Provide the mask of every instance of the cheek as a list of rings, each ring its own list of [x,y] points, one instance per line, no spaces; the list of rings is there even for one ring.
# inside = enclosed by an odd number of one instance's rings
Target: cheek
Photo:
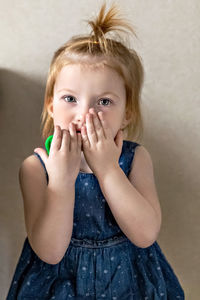
[[[57,125],[58,125],[63,129],[68,129],[68,125],[70,122],[71,121],[69,113],[66,112],[66,109],[64,109],[61,107],[56,107],[54,110],[53,120],[54,122],[54,126]]]
[[[102,110],[103,112],[104,117],[108,124],[112,127],[115,125],[116,127],[116,123],[120,121],[119,120],[120,116],[119,118],[120,113],[116,111],[108,111]]]
[[[109,115],[109,117],[105,117],[106,122],[112,133],[113,137],[115,137],[119,128],[118,127],[118,122],[115,121],[115,117],[112,115],[113,116]]]

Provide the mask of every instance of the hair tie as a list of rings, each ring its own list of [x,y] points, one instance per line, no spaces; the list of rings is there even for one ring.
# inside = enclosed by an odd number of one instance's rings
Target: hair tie
[[[45,143],[45,147],[48,154],[49,155],[51,143],[53,138],[53,135],[51,135],[46,139]]]

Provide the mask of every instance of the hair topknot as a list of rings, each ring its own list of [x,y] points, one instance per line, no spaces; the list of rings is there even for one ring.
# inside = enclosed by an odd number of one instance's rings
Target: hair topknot
[[[123,18],[120,13],[119,7],[113,3],[106,13],[106,3],[103,3],[98,14],[94,19],[85,20],[90,26],[92,31],[87,35],[80,35],[74,36],[61,48],[55,54],[55,59],[59,53],[67,54],[72,53],[82,53],[96,55],[109,55],[113,56],[115,52],[118,48],[125,47],[125,44],[128,44],[128,38],[125,42],[119,32],[122,32],[127,35],[131,33],[136,36],[136,34],[131,24],[128,20]],[[106,37],[108,33],[110,36]]]
[[[97,17],[93,20],[87,20],[88,24],[92,27],[92,32],[91,30],[90,36],[94,38],[96,42],[100,42],[100,40],[105,38],[105,34],[111,31],[122,31],[126,33],[128,31],[124,29],[126,28],[127,29],[135,35],[136,35],[131,25],[120,16],[120,12],[117,6],[113,3],[111,7],[106,14],[106,3],[104,3],[101,8]]]

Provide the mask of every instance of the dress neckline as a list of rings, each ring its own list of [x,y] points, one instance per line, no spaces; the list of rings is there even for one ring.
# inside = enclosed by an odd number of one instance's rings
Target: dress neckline
[[[91,175],[95,175],[94,174],[93,172],[87,172],[79,171],[79,174]]]

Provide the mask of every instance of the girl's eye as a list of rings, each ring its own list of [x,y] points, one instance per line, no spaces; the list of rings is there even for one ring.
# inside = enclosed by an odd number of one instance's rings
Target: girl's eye
[[[62,98],[68,102],[74,102],[75,99],[76,98],[70,95],[66,96],[62,96],[64,97]]]
[[[68,95],[67,96],[63,96],[62,98],[69,103],[77,101],[76,100],[76,98],[74,96]],[[101,105],[105,106],[109,106],[112,102],[110,99],[106,98],[102,98],[101,100],[100,98]]]
[[[106,98],[104,98],[99,101],[101,102],[103,106],[107,106],[111,104],[111,100]]]

